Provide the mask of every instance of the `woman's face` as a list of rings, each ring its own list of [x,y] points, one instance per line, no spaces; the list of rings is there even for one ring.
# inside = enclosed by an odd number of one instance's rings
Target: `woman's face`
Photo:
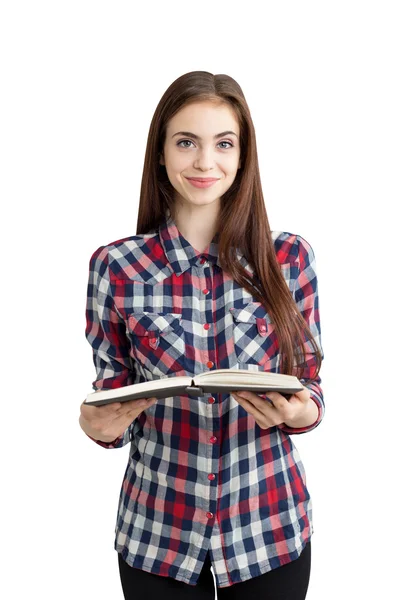
[[[201,206],[212,204],[219,199],[231,186],[236,176],[237,171],[240,166],[239,126],[234,113],[231,108],[226,105],[216,105],[206,101],[188,105],[180,110],[168,123],[163,153],[159,163],[165,165],[169,181],[176,191],[175,199],[185,204]],[[214,178],[218,180],[209,187],[195,187],[187,178]]]

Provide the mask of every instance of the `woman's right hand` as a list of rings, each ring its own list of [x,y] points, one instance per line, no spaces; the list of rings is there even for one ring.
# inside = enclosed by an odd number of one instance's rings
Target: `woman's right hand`
[[[158,399],[153,397],[146,399],[139,399],[122,402],[117,402],[99,406],[93,406],[83,403],[80,406],[80,412],[79,423],[83,431],[91,437],[97,440],[105,442],[110,442],[122,435],[135,418],[145,409],[153,405]]]

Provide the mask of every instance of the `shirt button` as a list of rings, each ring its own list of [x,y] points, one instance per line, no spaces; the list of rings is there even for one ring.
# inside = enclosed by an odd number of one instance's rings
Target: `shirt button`
[[[206,513],[207,518],[211,519],[214,516],[213,513],[209,512]]]
[[[210,292],[208,291],[210,290],[206,289],[201,290],[203,291],[203,294],[207,294]]]
[[[208,403],[211,404],[215,403],[215,399],[213,397],[209,397],[208,399]]]
[[[210,440],[211,443],[215,443],[217,441],[217,437],[216,436],[212,436],[210,439]]]
[[[209,480],[214,480],[215,478],[215,474],[209,474],[208,477]]]
[[[208,330],[210,328],[210,324],[206,323],[205,325],[204,323],[204,329]]]
[[[208,368],[212,368],[214,364],[212,361],[208,361],[206,364],[206,365]]]
[[[265,321],[265,319],[261,318],[256,318],[257,325],[258,331],[259,334],[264,337],[267,335],[267,327]]]
[[[203,264],[204,264],[206,260],[203,256],[200,261],[202,265]]]

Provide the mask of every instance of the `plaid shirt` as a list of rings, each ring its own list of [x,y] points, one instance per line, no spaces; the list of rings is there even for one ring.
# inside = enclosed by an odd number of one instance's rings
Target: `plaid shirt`
[[[109,443],[93,440],[105,448],[119,448],[130,443],[128,462],[119,498],[114,547],[129,565],[157,575],[171,577],[191,585],[196,584],[208,551],[218,587],[227,587],[260,575],[298,558],[313,533],[312,506],[302,462],[290,435],[311,431],[321,423],[325,410],[319,378],[307,386],[319,410],[318,419],[310,426],[297,429],[285,426],[261,429],[253,417],[229,394],[207,394],[200,398],[178,396],[161,399],[141,413],[119,438]],[[90,258],[86,313],[86,338],[92,346],[96,375],[93,390],[108,389],[168,376],[195,375],[214,369],[237,369],[279,372],[281,358],[273,323],[261,304],[222,271],[218,258],[218,234],[201,254],[182,236],[170,216],[159,227],[146,234],[129,236],[98,248]],[[272,230],[276,254],[287,284],[322,353],[315,258],[310,244],[299,235]],[[309,353],[305,377],[315,373],[315,354]],[[238,258],[249,273],[253,271],[244,256],[238,251]]]

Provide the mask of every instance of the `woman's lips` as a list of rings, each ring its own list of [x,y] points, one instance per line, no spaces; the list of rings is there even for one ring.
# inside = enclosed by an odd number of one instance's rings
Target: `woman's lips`
[[[194,187],[201,188],[206,188],[210,187],[219,180],[217,179],[211,179],[213,180],[207,179],[197,179],[187,178],[187,179]]]

